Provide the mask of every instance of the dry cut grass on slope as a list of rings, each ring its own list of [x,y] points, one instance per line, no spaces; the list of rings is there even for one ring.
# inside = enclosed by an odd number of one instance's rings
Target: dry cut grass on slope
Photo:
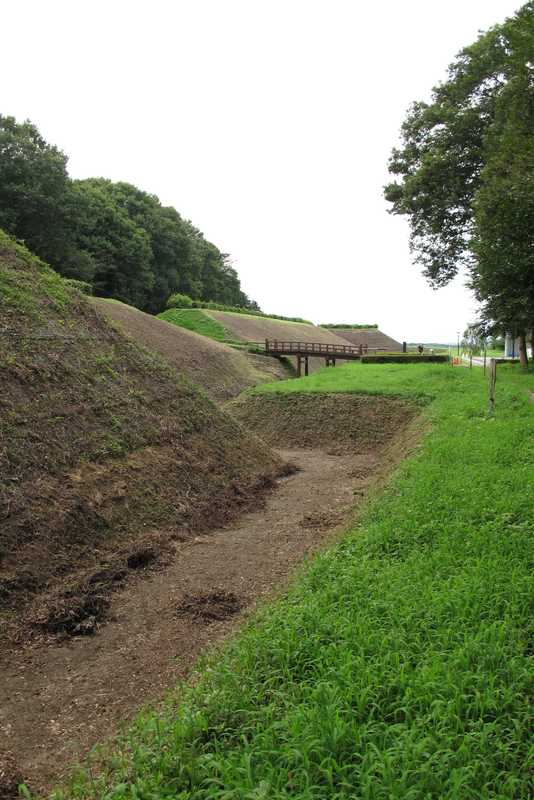
[[[288,322],[271,318],[258,317],[241,314],[204,309],[203,312],[213,318],[234,335],[235,339],[250,342],[263,342],[266,338],[290,341],[347,344],[344,340],[331,331],[316,326],[303,323]]]
[[[215,401],[224,401],[234,397],[247,388],[261,383],[287,377],[289,372],[277,359],[259,356],[237,350],[187,329],[147,314],[126,304],[93,298],[92,301],[105,316],[120,324],[123,330],[138,343],[159,354],[168,363],[201,387]]]

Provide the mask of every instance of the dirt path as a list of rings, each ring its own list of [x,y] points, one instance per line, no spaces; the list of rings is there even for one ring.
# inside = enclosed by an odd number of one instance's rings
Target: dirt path
[[[82,757],[95,742],[103,740],[143,704],[157,701],[178,679],[186,675],[196,658],[207,646],[225,636],[255,599],[282,586],[295,566],[346,522],[352,506],[385,468],[383,454],[337,455],[318,450],[283,450],[282,456],[295,462],[302,470],[282,481],[262,509],[246,515],[227,528],[177,544],[176,555],[171,565],[114,595],[112,610],[114,619],[92,637],[80,637],[60,645],[55,642],[11,655],[0,664],[2,677],[0,695],[0,755],[35,790],[42,790],[64,777],[73,761]],[[390,463],[399,458],[398,443],[385,459]]]

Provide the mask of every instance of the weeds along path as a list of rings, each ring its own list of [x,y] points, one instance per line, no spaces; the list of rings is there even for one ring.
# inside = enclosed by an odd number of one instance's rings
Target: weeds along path
[[[32,789],[41,791],[66,775],[72,762],[83,757],[91,746],[104,739],[144,704],[157,702],[178,679],[186,676],[200,653],[232,631],[259,599],[282,587],[296,566],[345,526],[354,508],[401,457],[409,440],[406,430],[415,410],[391,401],[370,401],[359,398],[338,398],[339,425],[313,438],[313,426],[333,408],[331,398],[317,398],[313,412],[309,403],[306,447],[279,450],[282,459],[295,463],[299,471],[279,482],[262,507],[241,517],[237,522],[206,535],[178,536],[170,563],[113,595],[109,623],[94,636],[76,637],[61,644],[51,638],[46,645],[15,654],[1,665],[0,729],[6,756]],[[250,424],[261,428],[258,398],[250,398]],[[355,437],[358,417],[361,432],[348,448],[344,437],[348,426]],[[264,419],[268,418],[273,432],[273,406],[266,399]],[[301,403],[290,402],[297,412],[294,425],[300,424]],[[278,438],[279,445],[292,439],[285,428]],[[287,424],[289,411],[284,407],[283,421]]]

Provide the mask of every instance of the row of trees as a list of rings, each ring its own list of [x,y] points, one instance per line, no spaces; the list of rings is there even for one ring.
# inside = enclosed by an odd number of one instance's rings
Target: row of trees
[[[429,281],[435,287],[444,285],[454,277],[462,265],[467,267],[469,283],[482,307],[478,327],[481,334],[508,331],[521,339],[520,358],[526,364],[526,340],[534,337],[534,3],[530,0],[512,17],[480,36],[476,42],[463,50],[449,68],[448,79],[433,90],[431,103],[419,102],[413,104],[402,127],[402,146],[393,150],[389,164],[390,172],[398,178],[385,187],[385,198],[392,203],[392,213],[407,215],[411,226],[411,246]]]
[[[157,197],[126,183],[114,183],[103,178],[71,180],[67,171],[67,156],[56,147],[47,143],[32,122],[17,123],[14,117],[0,116],[0,227],[25,242],[27,246],[64,276],[90,283],[96,295],[116,298],[155,314],[163,309],[170,293],[181,292],[204,301],[210,300],[230,305],[257,308],[241,290],[239,278],[227,254],[222,253],[172,207],[163,207]]]

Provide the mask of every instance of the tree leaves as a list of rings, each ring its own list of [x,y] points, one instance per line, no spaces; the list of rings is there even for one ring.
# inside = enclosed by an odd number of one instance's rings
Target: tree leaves
[[[389,164],[390,172],[400,178],[384,187],[385,197],[392,204],[391,213],[409,216],[411,230],[411,247],[425,275],[434,287],[445,285],[456,275],[461,265],[467,266],[471,277],[470,284],[484,305],[483,314],[503,325],[532,326],[534,318],[534,66],[534,3],[530,0],[513,17],[484,34],[472,45],[464,49],[449,68],[448,80],[433,90],[431,103],[418,102],[413,104],[402,127],[402,147],[393,149]]]
[[[67,171],[67,157],[55,147],[46,143],[36,127],[28,121],[20,124],[12,117],[0,117],[0,226],[26,243],[31,250],[51,264],[60,274],[92,284],[95,294],[115,298],[153,313],[163,310],[170,295],[178,291],[196,298],[237,306],[256,307],[241,290],[239,278],[227,254],[222,253],[173,208],[162,206],[158,198],[124,182],[114,183],[103,178],[70,181]]]

